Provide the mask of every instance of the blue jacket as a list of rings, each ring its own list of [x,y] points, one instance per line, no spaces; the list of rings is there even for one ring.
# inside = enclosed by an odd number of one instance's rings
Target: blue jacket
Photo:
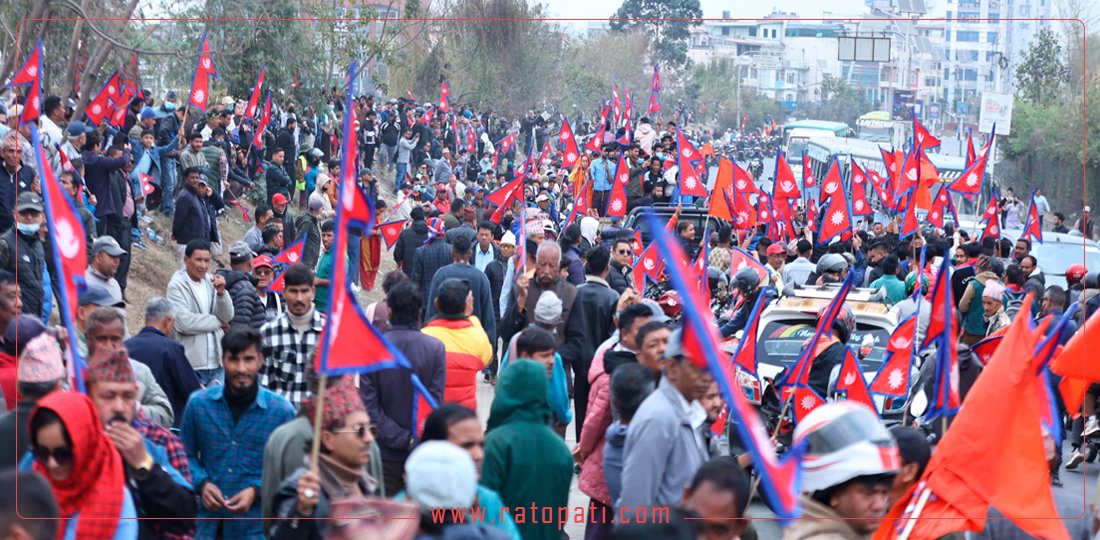
[[[182,414],[190,395],[202,387],[185,354],[183,346],[177,341],[167,337],[159,330],[148,325],[136,335],[125,342],[125,346],[131,357],[149,367],[155,379],[165,392],[175,414],[175,422],[174,427],[178,427],[182,419]]]
[[[176,201],[177,205],[173,221],[172,232],[177,244],[184,245],[195,239],[210,240],[210,223],[211,217],[208,206],[200,199],[197,193],[185,185],[181,191]]]
[[[139,178],[138,173],[143,172],[158,178],[161,171],[163,171],[162,162],[162,155],[177,147],[177,139],[174,134],[171,139],[167,144],[160,146],[154,146],[146,150],[138,140],[130,139],[132,149],[133,159],[136,164],[131,173],[131,178],[133,182],[138,182]],[[133,193],[141,193],[139,184],[138,183],[139,189]],[[147,162],[142,160],[148,156]]]

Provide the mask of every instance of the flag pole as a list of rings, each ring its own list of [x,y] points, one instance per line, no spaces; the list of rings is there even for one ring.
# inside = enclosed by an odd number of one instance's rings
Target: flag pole
[[[772,446],[774,446],[777,440],[779,431],[782,426],[782,419],[785,417],[789,410],[793,399],[794,393],[793,390],[787,400],[785,400],[783,407],[780,412],[776,426],[771,437]],[[759,487],[761,480],[760,474],[757,474],[750,489],[750,493],[747,499],[746,506],[751,503]]]
[[[907,540],[910,535],[917,524],[917,520],[931,494],[931,489],[924,487],[918,500],[912,516],[907,518],[906,525],[898,539],[899,540]]]
[[[984,212],[984,209],[982,209],[982,205],[983,193],[979,191],[977,202],[975,207],[976,211]],[[973,224],[971,236],[972,238],[977,235],[977,230],[978,222],[982,220],[979,219]]]
[[[313,434],[309,462],[309,470],[315,473],[318,471],[318,466],[320,446],[321,426],[323,419],[323,414],[324,400],[327,383],[327,375],[322,373],[320,376],[316,399],[316,408],[313,420]]]

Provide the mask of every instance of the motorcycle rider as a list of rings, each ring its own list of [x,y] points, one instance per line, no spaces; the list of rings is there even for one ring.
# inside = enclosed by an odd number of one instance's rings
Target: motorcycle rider
[[[820,396],[828,396],[828,389],[834,368],[838,368],[842,363],[846,353],[847,345],[855,328],[855,315],[847,305],[842,305],[834,321],[832,331],[822,336],[817,344],[806,343],[805,347],[814,346],[814,353],[809,375],[809,386]],[[819,310],[818,319],[824,317],[829,306],[825,305]]]
[[[754,268],[744,267],[737,271],[733,279],[732,288],[740,293],[741,298],[735,308],[734,315],[730,321],[721,327],[721,334],[723,338],[727,338],[746,327],[750,316],[760,294],[765,294],[764,308],[777,296],[775,290],[770,287],[762,286],[760,276]]]
[[[901,465],[895,441],[882,425],[875,414],[863,405],[848,400],[820,405],[798,424],[794,432],[795,443],[806,442],[805,453],[802,458],[803,469],[801,507],[803,519],[793,521],[784,532],[784,540],[803,540],[813,538],[848,539],[866,539],[876,530],[889,509],[889,495],[893,480]]]
[[[848,260],[842,255],[837,253],[827,253],[819,259],[815,270],[807,279],[806,284],[823,285],[834,283],[842,283],[844,280],[849,268]]]

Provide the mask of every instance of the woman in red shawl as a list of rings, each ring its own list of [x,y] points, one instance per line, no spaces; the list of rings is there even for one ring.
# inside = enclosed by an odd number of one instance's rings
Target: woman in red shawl
[[[64,529],[59,532],[59,539],[102,540],[132,540],[138,537],[138,524],[135,506],[126,486],[123,461],[104,431],[95,406],[84,394],[56,390],[40,400],[30,417],[30,434],[34,471],[47,478],[59,506],[61,518],[66,520]]]
[[[378,226],[382,221],[387,209],[386,203],[379,198],[376,202],[374,215],[376,222],[368,236],[361,237],[360,273],[361,287],[369,292],[373,290],[380,265],[381,243],[381,232]]]

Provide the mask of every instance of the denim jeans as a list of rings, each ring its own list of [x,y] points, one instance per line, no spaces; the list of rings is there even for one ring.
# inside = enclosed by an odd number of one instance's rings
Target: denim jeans
[[[162,184],[162,191],[161,212],[167,215],[173,215],[175,207],[175,191],[177,180],[177,174],[178,162],[174,159],[162,158],[163,165],[161,178]]]
[[[217,385],[224,385],[224,369],[220,367],[219,368],[203,369],[195,370],[201,385],[207,387]]]
[[[361,253],[361,231],[356,229],[348,231],[348,277],[351,282],[357,285],[360,283]]]
[[[405,177],[408,163],[400,163],[400,162],[396,164],[396,173],[394,183],[394,191],[395,195],[399,191],[401,186],[405,183]]]
[[[379,148],[379,154],[378,158],[379,166],[387,166],[389,171],[393,171],[395,166],[395,158],[396,146],[381,144]]]

